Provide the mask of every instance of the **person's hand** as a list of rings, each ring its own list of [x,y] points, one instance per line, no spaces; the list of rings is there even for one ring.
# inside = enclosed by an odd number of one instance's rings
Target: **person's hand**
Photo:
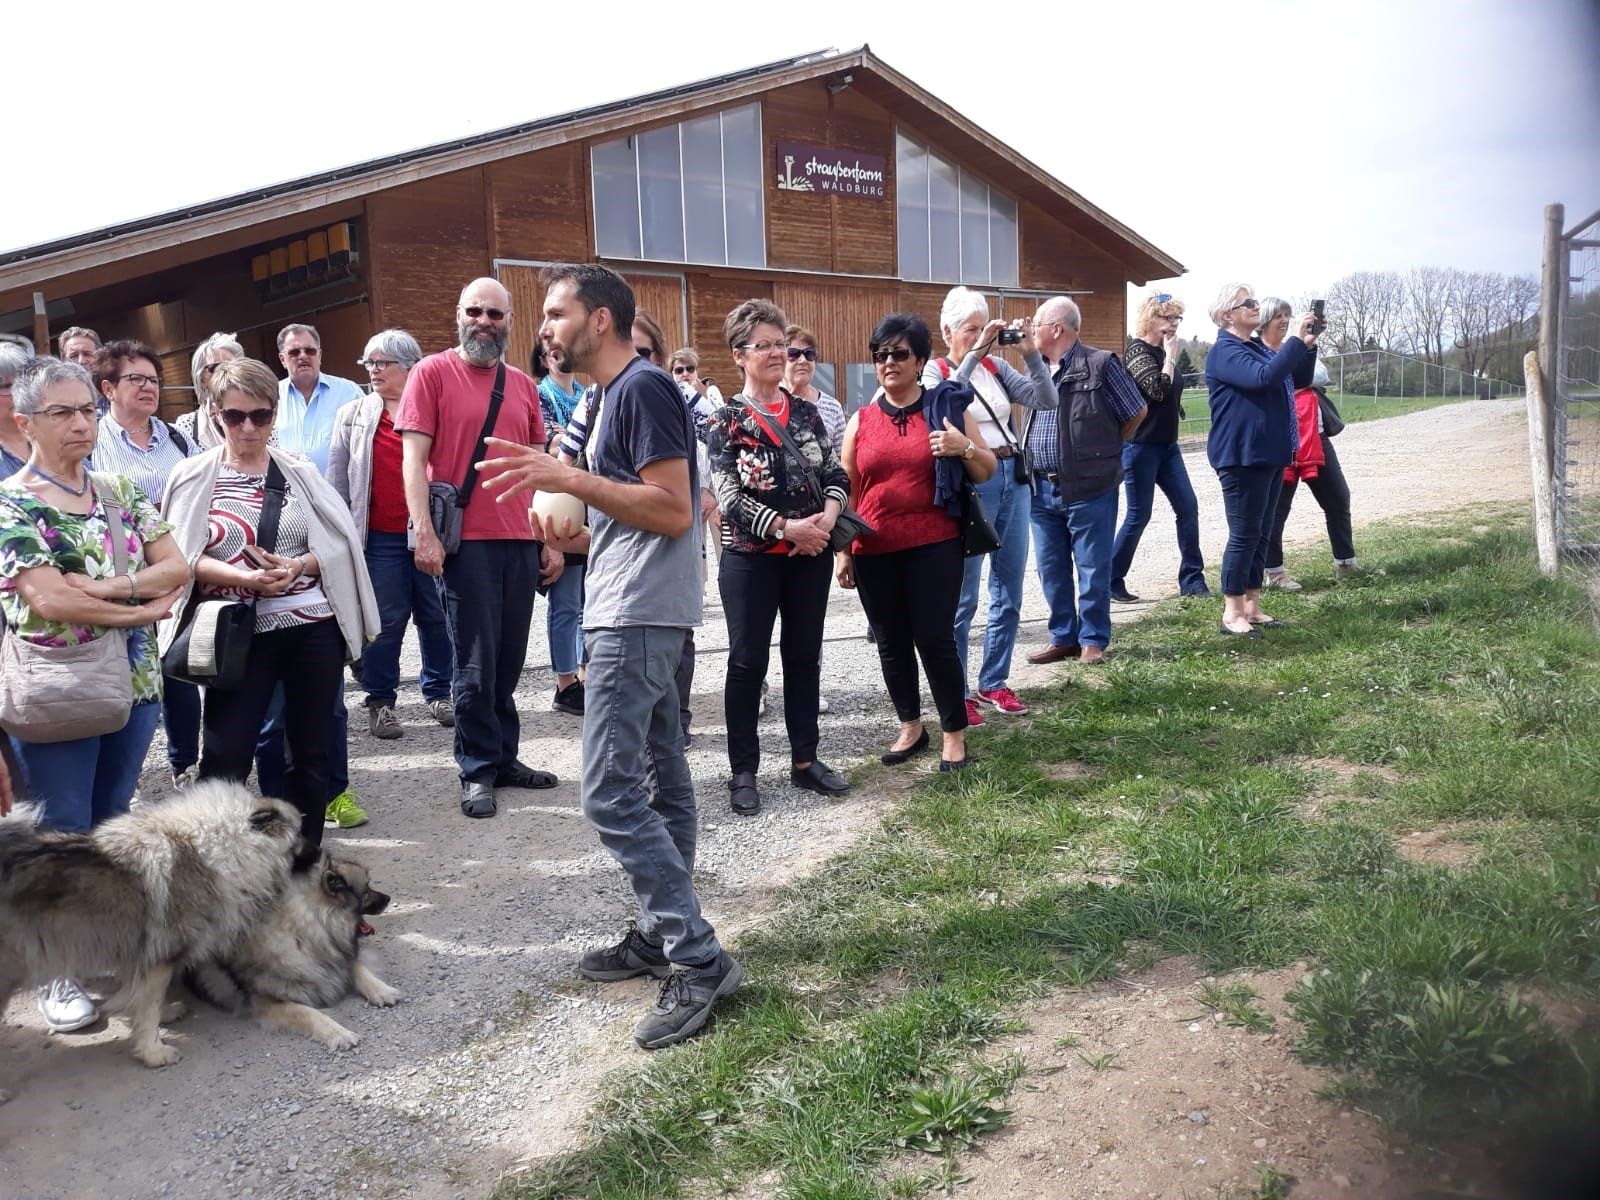
[[[841,587],[848,590],[855,590],[856,584],[853,562],[853,555],[847,551],[839,551],[835,557],[835,574],[836,580]]]
[[[1005,328],[1009,322],[998,318],[989,321],[980,332],[973,345],[972,349],[980,354],[986,353],[995,342],[1001,329]]]
[[[787,521],[782,536],[791,543],[790,556],[814,556],[829,548],[829,534],[820,527],[817,516],[793,518]]]
[[[559,579],[564,571],[565,561],[563,553],[546,543],[541,549],[541,566],[539,579],[546,587],[553,586]]]
[[[1025,357],[1037,352],[1037,344],[1034,338],[1034,325],[1031,317],[1023,317],[1020,321],[1020,328],[1022,332],[1022,340],[1018,345],[1018,349]]]
[[[701,489],[700,496],[700,515],[702,524],[711,521],[716,517],[718,510],[715,494],[709,489]]]
[[[967,448],[973,444],[959,428],[947,417],[944,422],[944,428],[929,433],[930,450],[935,457],[958,457],[964,454]]]
[[[145,602],[138,606],[138,611],[144,619],[140,624],[154,624],[168,618],[184,592],[184,586],[180,586],[167,593]]]
[[[547,550],[553,549],[558,553],[587,553],[590,546],[590,532],[586,526],[574,528],[570,517],[562,517],[559,521],[553,515],[547,520],[543,520],[536,514],[530,512],[530,522],[535,538],[543,542]]]
[[[113,582],[120,577],[103,580],[95,579],[80,573],[65,573],[62,578],[70,586],[92,598],[107,601],[125,601],[131,597],[126,585]],[[115,586],[117,594],[112,594]]]
[[[481,486],[496,497],[497,503],[504,503],[521,493],[541,491],[568,491],[567,485],[574,471],[539,448],[492,437],[485,443],[492,456],[478,462]]]
[[[260,585],[251,585],[260,595],[272,597],[284,595],[299,583],[301,572],[295,566],[275,566],[252,574],[260,577]]]
[[[1163,338],[1162,346],[1166,357],[1166,361],[1172,363],[1176,372],[1180,351],[1178,338],[1175,332]]]
[[[3,756],[0,756],[0,818],[10,814],[14,801],[12,782],[10,772]]]
[[[416,529],[415,534],[414,563],[417,569],[427,575],[434,577],[442,576],[445,555],[442,544],[430,522]]]
[[[1309,346],[1315,346],[1318,336],[1314,329],[1316,318],[1313,313],[1308,312],[1302,316],[1299,323],[1298,337]]]

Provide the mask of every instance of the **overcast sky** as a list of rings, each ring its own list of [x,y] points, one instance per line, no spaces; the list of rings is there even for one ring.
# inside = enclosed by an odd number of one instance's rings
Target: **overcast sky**
[[[874,5],[817,0],[796,6],[621,4],[409,6],[322,0],[239,6],[90,0],[63,10],[27,3],[7,12],[2,79],[9,97],[12,155],[0,205],[0,247],[22,246],[379,155],[820,49],[868,44],[883,59],[1184,263],[1190,274],[1172,286],[1201,321],[1219,284],[1238,277],[1264,294],[1311,295],[1348,271],[1428,264],[1538,274],[1543,205],[1564,201],[1570,223],[1600,207],[1600,23],[1594,0],[1277,0],[1225,7],[1186,0]],[[939,9],[963,14],[946,24],[926,20]]]

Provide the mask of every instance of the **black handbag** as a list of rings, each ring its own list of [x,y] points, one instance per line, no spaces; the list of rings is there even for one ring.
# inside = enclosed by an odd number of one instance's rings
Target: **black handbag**
[[[1345,429],[1345,423],[1333,402],[1328,397],[1325,392],[1318,391],[1319,404],[1322,420],[1322,433],[1328,437],[1334,437]]]
[[[254,630],[255,600],[228,600],[202,599],[192,594],[179,631],[160,662],[164,676],[200,686],[227,690],[238,687],[244,680]],[[268,470],[256,544],[268,554],[275,551],[280,516],[288,484],[276,460],[272,460]]]
[[[465,509],[472,497],[478,473],[477,464],[485,455],[487,439],[491,436],[503,401],[506,373],[504,359],[499,362],[487,413],[464,480],[460,487],[443,481],[430,482],[428,489],[428,504],[430,521],[447,557],[460,549]],[[415,550],[415,531],[408,522],[408,548]]]
[[[876,530],[848,505],[843,506],[830,532],[829,548],[835,552],[848,551],[856,539],[874,534]],[[813,498],[821,510],[826,504],[820,482],[811,465],[786,429],[774,419],[769,428],[764,421],[760,424],[776,433],[783,447],[801,466]],[[738,397],[754,413],[758,412],[745,396]]]
[[[961,507],[960,528],[963,556],[968,558],[991,553],[999,549],[1001,541],[970,478],[964,478],[961,485]]]

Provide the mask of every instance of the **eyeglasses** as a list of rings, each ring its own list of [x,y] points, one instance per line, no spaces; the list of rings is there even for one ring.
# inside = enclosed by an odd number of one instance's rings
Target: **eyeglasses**
[[[905,362],[913,357],[912,351],[908,348],[902,346],[873,352],[872,357],[874,362],[881,365],[891,361],[898,362]]]
[[[817,350],[813,347],[803,347],[790,345],[787,349],[787,356],[790,361],[797,362],[803,359],[814,362],[817,358]]]
[[[492,322],[498,322],[502,320],[508,315],[506,310],[495,308],[487,308],[480,306],[474,305],[462,307],[463,314],[469,318],[477,319],[486,315]]]
[[[678,363],[671,368],[674,375],[689,375],[693,374],[696,368],[686,363]]]
[[[146,385],[159,388],[160,381],[158,377],[137,373],[126,373],[116,377],[117,382],[127,381],[131,383],[136,387],[142,387]]]
[[[93,403],[81,406],[52,406],[36,411],[35,417],[45,417],[55,420],[65,420],[75,416],[81,415],[92,421],[96,420],[98,412],[97,408]]]
[[[299,347],[287,349],[283,352],[286,357],[315,357],[320,355],[320,347]]]
[[[653,356],[653,348],[649,346],[635,346],[636,355],[642,358],[651,359]]]
[[[766,354],[776,350],[788,351],[789,345],[787,341],[779,340],[765,340],[759,342],[742,344],[734,348],[747,352],[758,354]]]
[[[241,428],[247,421],[257,428],[264,428],[271,424],[275,416],[275,411],[269,407],[247,410],[241,410],[223,407],[218,409],[218,416],[229,428]]]
[[[201,376],[208,376],[221,366],[225,364],[222,361],[206,363],[201,369]]]
[[[1259,310],[1260,305],[1258,300],[1254,298],[1246,298],[1231,307],[1228,311],[1233,311],[1240,308],[1244,308],[1252,310]]]
[[[365,368],[370,372],[375,372],[393,366],[399,365],[398,360],[369,359],[358,360],[357,365]]]

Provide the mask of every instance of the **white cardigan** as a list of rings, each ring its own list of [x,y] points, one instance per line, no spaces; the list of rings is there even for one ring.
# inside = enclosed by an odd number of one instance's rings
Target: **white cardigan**
[[[346,643],[349,660],[354,660],[381,629],[379,610],[365,562],[362,542],[346,505],[308,459],[270,445],[269,452],[298,496],[306,502],[310,521],[308,543],[320,566],[320,584]],[[176,637],[194,590],[193,566],[203,554],[209,538],[209,514],[224,447],[219,447],[181,462],[168,478],[162,516],[172,525],[174,537],[191,568],[191,577],[170,616],[158,626],[158,644],[163,655]]]

